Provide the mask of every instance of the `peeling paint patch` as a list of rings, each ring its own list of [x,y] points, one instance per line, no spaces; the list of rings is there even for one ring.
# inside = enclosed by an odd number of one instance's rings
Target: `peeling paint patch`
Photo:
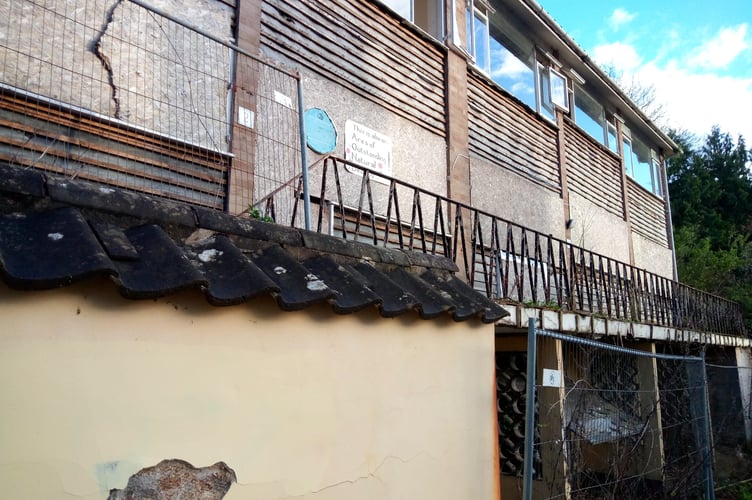
[[[284,267],[280,266],[278,266],[274,268],[274,272],[278,275],[285,274],[287,271]]]
[[[47,237],[51,240],[54,241],[58,241],[64,238],[64,235],[60,233],[56,232],[54,233],[48,233]]]
[[[164,460],[154,466],[144,468],[129,478],[127,485],[124,489],[111,489],[107,500],[133,500],[137,499],[164,500],[198,499],[205,500],[221,500],[229,490],[232,484],[238,481],[235,472],[223,462],[219,462],[211,466],[201,468],[197,468],[185,461],[177,459]]]

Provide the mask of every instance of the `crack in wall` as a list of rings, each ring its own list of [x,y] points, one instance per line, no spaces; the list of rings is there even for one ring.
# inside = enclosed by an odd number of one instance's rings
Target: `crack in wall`
[[[383,482],[381,478],[377,476],[378,471],[390,460],[396,460],[404,464],[408,464],[413,459],[404,459],[398,456],[388,455],[369,473],[352,479],[346,479],[323,487],[317,490],[314,490],[304,494],[291,496],[287,496],[286,499],[291,499],[303,497],[310,495],[316,495],[325,491],[345,485],[352,485],[367,479],[374,479],[383,484]]]
[[[109,25],[113,22],[115,10],[122,4],[123,0],[116,0],[107,10],[105,20],[101,29],[90,43],[88,48],[101,62],[108,76],[108,82],[111,89],[111,97],[113,101],[115,109],[114,116],[116,119],[120,119],[121,111],[120,100],[118,94],[118,89],[115,83],[115,78],[110,59],[102,50],[102,40],[107,31]]]

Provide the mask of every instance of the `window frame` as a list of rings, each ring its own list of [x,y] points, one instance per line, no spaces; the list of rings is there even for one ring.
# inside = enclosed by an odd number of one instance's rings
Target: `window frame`
[[[630,129],[622,126],[623,159],[626,174],[637,184],[654,195],[660,198],[665,198],[663,190],[662,175],[663,164],[655,150],[649,146],[647,142],[638,137],[634,137]],[[635,142],[639,143],[641,149],[643,148],[647,149],[648,155],[648,161],[644,162],[638,161],[638,153],[635,152]],[[650,178],[650,186],[646,185],[640,177],[647,177],[643,173],[636,171],[637,166],[647,167]]]
[[[398,9],[396,0],[379,0],[397,15],[408,21],[438,40],[443,40],[446,34],[445,21],[445,0],[406,0],[409,5],[409,14],[403,12]],[[426,18],[423,23],[419,23],[416,19],[417,15],[416,2],[421,2],[425,4]],[[431,9],[431,5],[434,11],[428,14]],[[432,16],[433,20],[429,20]],[[435,23],[435,27],[431,25]]]

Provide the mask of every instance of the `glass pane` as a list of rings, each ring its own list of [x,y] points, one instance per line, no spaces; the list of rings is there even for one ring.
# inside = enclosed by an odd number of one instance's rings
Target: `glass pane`
[[[633,158],[632,151],[631,142],[629,139],[625,138],[623,142],[623,155],[626,174],[633,177],[632,158]]]
[[[551,103],[550,88],[550,78],[548,69],[541,64],[538,64],[539,83],[538,87],[540,95],[540,107],[539,112],[545,117],[549,118],[550,120],[554,120],[554,109]]]
[[[476,11],[474,18],[474,49],[475,62],[479,67],[487,72],[490,72],[489,43],[489,37],[487,20]]]
[[[654,186],[653,192],[657,195],[663,197],[662,185],[660,180],[661,166],[660,162],[653,158],[653,171],[652,169],[653,177],[653,188]]]
[[[492,79],[502,87],[533,109],[536,107],[534,74],[531,66],[523,62],[495,39],[490,39],[490,74]]]
[[[605,145],[605,137],[604,132],[606,122],[604,108],[593,98],[578,86],[575,86],[575,122],[591,136],[599,142]]]
[[[505,14],[501,5],[496,5],[497,9],[489,15],[489,43],[490,75],[493,80],[532,109],[536,109],[534,47],[531,41],[519,31],[517,27],[508,21],[511,17]]]
[[[608,132],[608,146],[611,151],[618,154],[618,146],[617,129],[614,123],[608,122],[607,126]]]
[[[385,0],[384,3],[390,7],[403,17],[408,20],[412,21],[412,0]]]
[[[562,75],[555,71],[550,69],[549,71],[550,85],[551,99],[552,103],[568,111],[569,107],[568,98],[568,92],[566,78]]]
[[[654,191],[653,187],[652,170],[652,161],[650,149],[641,141],[633,138],[633,148],[632,152],[633,162],[633,178],[641,185],[652,192]]]
[[[430,34],[439,39],[443,38],[443,0],[413,0],[413,22]]]

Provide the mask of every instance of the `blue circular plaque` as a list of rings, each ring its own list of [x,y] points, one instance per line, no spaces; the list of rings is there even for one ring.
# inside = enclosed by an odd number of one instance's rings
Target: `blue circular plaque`
[[[304,113],[306,140],[308,147],[318,154],[327,154],[333,152],[336,147],[337,133],[334,125],[328,114],[322,108],[310,108]]]

